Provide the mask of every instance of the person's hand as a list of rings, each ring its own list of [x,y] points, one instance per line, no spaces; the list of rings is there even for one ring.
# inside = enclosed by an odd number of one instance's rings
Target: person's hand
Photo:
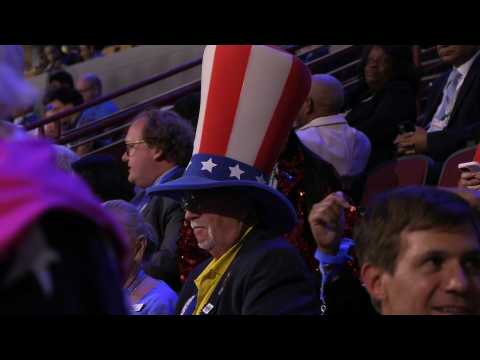
[[[397,145],[397,150],[398,154],[403,155],[409,155],[425,153],[427,150],[427,134],[426,130],[420,127],[416,127],[415,132],[411,132],[399,135],[397,137],[394,141],[394,144]]]
[[[351,206],[345,198],[343,192],[337,192],[329,195],[324,199],[313,206],[308,218],[312,233],[319,249],[325,253],[335,255],[338,251],[339,244],[344,230],[345,217],[344,216],[344,209],[349,209]]]
[[[458,188],[479,190],[480,188],[480,173],[473,172],[469,171],[465,171],[467,172],[462,172],[460,178],[458,185]]]
[[[411,155],[415,154],[415,150],[413,145],[411,143],[411,138],[412,138],[414,134],[413,132],[408,132],[410,133],[405,133],[398,135],[394,141],[394,143],[397,147],[397,154],[400,155]]]

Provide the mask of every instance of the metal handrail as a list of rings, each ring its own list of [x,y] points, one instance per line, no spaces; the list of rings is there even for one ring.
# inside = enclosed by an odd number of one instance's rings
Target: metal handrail
[[[100,131],[113,126],[120,125],[120,127],[104,133],[95,135],[94,137],[84,140],[76,146],[85,144],[100,138],[105,137],[111,134],[126,129],[125,120],[130,120],[133,115],[148,106],[162,106],[171,104],[176,99],[193,91],[200,89],[201,84],[199,80],[173,90],[174,96],[169,92],[135,105],[127,109],[122,113],[117,113],[112,116],[102,119],[95,123],[79,129],[60,139],[59,143],[63,144],[80,139],[91,133]],[[332,54],[326,55],[307,63],[310,68],[325,65],[329,65],[330,61],[340,58],[344,55],[351,54],[354,50],[355,44]],[[328,72],[334,74],[358,65],[359,60],[355,60]],[[358,77],[353,77],[344,80],[345,87],[349,87],[359,82]],[[302,46],[292,46],[287,50],[296,51],[302,48]],[[429,64],[429,61],[423,61],[419,66],[425,66],[425,63]],[[416,49],[417,55],[419,49]]]
[[[26,130],[31,130],[66,117],[102,103],[116,98],[139,89],[170,77],[192,68],[201,64],[202,60],[198,59],[176,67],[170,70],[141,81],[137,83],[113,92],[112,93],[93,100],[60,113],[31,124],[25,126]]]
[[[42,127],[47,124],[54,122],[66,117],[97,105],[104,102],[114,99],[139,89],[168,78],[195,67],[202,64],[202,58],[198,58],[198,59],[185,63],[165,72],[153,76],[108,94],[75,107],[25,126],[27,131]],[[291,45],[284,48],[285,51],[294,52],[303,47],[302,45]]]
[[[108,116],[85,126],[71,131],[57,141],[58,144],[66,144],[80,139],[91,133],[101,131],[107,128],[118,125],[122,125],[125,120],[130,118],[146,108],[156,106],[163,106],[177,100],[178,99],[187,93],[199,90],[201,86],[201,80],[197,80],[184,85],[165,93],[157,96],[131,106],[114,114]]]
[[[177,99],[193,91],[199,90],[201,86],[200,80],[198,80],[169,92],[150,99],[132,106],[128,108],[99,120],[94,123],[85,126],[74,130],[66,134],[57,141],[60,144],[65,144],[79,140],[83,140],[81,142],[75,145],[75,147],[108,136],[106,133],[98,134],[91,138],[85,140],[81,139],[89,134],[101,131],[107,128],[110,128],[117,125],[123,127],[125,120],[129,120],[134,115],[149,106],[156,106],[158,107],[171,104],[173,102]],[[304,47],[299,45],[297,46],[290,46],[284,50],[287,50],[293,52]],[[344,53],[346,49],[345,49],[330,55],[333,56],[339,56],[340,53]],[[306,65],[313,63],[317,64],[318,62],[314,60]],[[329,55],[319,58],[325,60]],[[110,130],[107,134],[111,134]],[[316,50],[315,48],[310,51]]]

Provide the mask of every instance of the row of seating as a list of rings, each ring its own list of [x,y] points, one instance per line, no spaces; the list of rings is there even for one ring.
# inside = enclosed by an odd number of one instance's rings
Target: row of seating
[[[400,187],[416,185],[426,185],[427,183],[429,169],[433,161],[429,157],[422,155],[413,155],[399,158],[395,160],[380,165],[368,175],[364,188],[362,203],[365,204],[378,193]],[[451,155],[444,163],[438,180],[437,185],[441,187],[457,187],[460,176],[460,172],[458,165],[465,162],[471,162],[475,156],[476,146],[471,146],[458,151]]]

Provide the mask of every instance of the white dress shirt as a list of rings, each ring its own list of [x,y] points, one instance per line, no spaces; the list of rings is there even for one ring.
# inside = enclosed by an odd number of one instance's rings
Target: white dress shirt
[[[460,74],[461,76],[456,87],[456,90],[452,100],[455,105],[458,94],[471,67],[476,58],[480,55],[480,49],[472,58],[457,68],[455,68]],[[431,132],[442,131],[448,124],[450,120],[450,114],[446,114],[448,115],[443,119],[437,119],[439,111],[444,99],[442,97],[442,100],[438,107],[432,120],[428,127],[427,132]],[[453,104],[452,110],[454,106]],[[447,82],[448,85],[448,79]]]
[[[338,173],[342,176],[354,176],[359,174],[365,170],[371,151],[371,145],[369,139],[364,133],[349,126],[343,114],[341,114],[317,118],[295,131],[302,143],[311,151],[334,166]]]

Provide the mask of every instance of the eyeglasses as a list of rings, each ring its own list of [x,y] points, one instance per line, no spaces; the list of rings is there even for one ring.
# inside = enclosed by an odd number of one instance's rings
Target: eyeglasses
[[[125,152],[127,156],[131,156],[131,154],[132,150],[136,147],[134,146],[139,144],[146,143],[146,141],[144,140],[139,140],[137,141],[125,142],[125,146],[126,146]]]

